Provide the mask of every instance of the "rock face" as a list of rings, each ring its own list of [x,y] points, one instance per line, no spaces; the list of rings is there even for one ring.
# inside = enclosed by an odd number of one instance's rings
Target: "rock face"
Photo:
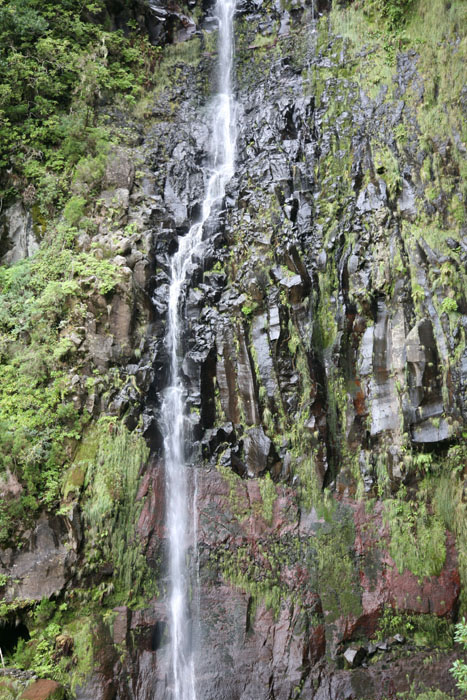
[[[238,5],[236,70],[238,109],[237,169],[222,207],[207,224],[203,259],[195,260],[184,302],[183,368],[194,448],[190,457],[198,473],[195,498],[200,582],[193,628],[199,696],[206,700],[384,698],[424,681],[453,693],[449,654],[440,654],[427,677],[421,669],[431,625],[440,634],[456,616],[465,575],[460,528],[443,511],[437,473],[463,513],[461,486],[450,470],[462,471],[466,454],[460,437],[466,418],[467,357],[464,343],[467,305],[463,277],[467,255],[460,228],[451,216],[447,196],[433,199],[434,161],[440,177],[451,168],[449,196],[460,197],[458,168],[442,155],[449,143],[432,144],[430,154],[423,148],[415,109],[423,103],[423,80],[413,51],[398,56],[397,80],[374,93],[369,82],[358,83],[353,67],[365,61],[365,50],[354,50],[300,3],[292,11],[245,2]],[[199,116],[199,79],[212,65],[212,56],[204,54],[194,73],[180,61],[179,83],[155,108],[158,121],[148,126],[142,150],[149,171],[144,194],[132,193],[145,203],[156,268],[150,284],[154,314],[144,356],[132,374],[146,396],[139,408],[156,455],[142,481],[140,497],[145,499],[137,527],[150,562],[165,557],[163,464],[158,427],[161,390],[167,382],[167,351],[163,343],[170,257],[199,211],[204,192],[203,167],[210,132]],[[79,697],[167,698],[167,616],[163,597],[140,613],[118,608],[114,639],[127,643],[127,659],[109,673],[109,654]],[[123,155],[109,174],[109,187],[126,188],[118,173],[129,166]],[[127,312],[121,308],[114,316],[124,339]],[[435,219],[443,222],[440,237],[434,234]],[[130,395],[121,406],[136,405]],[[425,492],[416,497],[423,477]]]
[[[433,283],[436,275],[459,275],[466,259],[460,239],[436,255],[429,221],[424,231],[418,223],[427,198],[420,176],[421,150],[412,103],[401,97],[421,82],[414,53],[401,55],[398,82],[391,95],[368,96],[344,70],[349,60],[344,42],[313,23],[304,5],[292,19],[285,10],[258,8],[243,3],[238,10],[236,75],[239,106],[237,172],[228,189],[224,208],[207,225],[204,261],[195,262],[185,304],[184,371],[196,447],[193,459],[199,465],[196,503],[200,575],[199,622],[194,630],[200,698],[232,699],[310,697],[321,699],[379,697],[407,689],[403,663],[389,681],[381,663],[370,670],[360,665],[374,652],[368,642],[394,610],[405,621],[429,614],[439,620],[438,627],[455,618],[462,583],[455,541],[437,507],[435,483],[424,506],[410,505],[423,471],[439,458],[463,460],[448,453],[465,423],[465,346],[455,326],[465,328],[465,288]],[[161,120],[146,136],[158,166],[151,219],[154,229],[156,268],[153,299],[158,320],[167,314],[168,266],[178,235],[186,231],[202,200],[202,157],[209,134],[197,118],[192,89],[188,84],[172,124]],[[150,678],[163,698],[168,648],[160,637],[152,656],[133,648],[132,667],[140,697],[149,697]],[[157,495],[159,476],[147,478],[150,495],[139,523],[151,557],[160,547],[163,530]],[[164,385],[166,360],[162,325],[154,325],[157,349],[155,387]],[[390,134],[395,128],[415,135],[400,146]],[[440,665],[438,687],[453,690],[452,680]],[[455,294],[456,318],[449,320],[444,299]],[[146,620],[148,630],[166,622],[163,614]],[[271,45],[255,43],[258,31],[271,36]],[[387,643],[378,653],[398,655],[393,645]],[[276,36],[277,27],[289,25],[287,34]],[[157,420],[157,392],[150,410]],[[423,532],[436,545],[430,554]],[[317,36],[303,39],[314,25]],[[447,214],[446,230],[456,228]],[[428,549],[417,559],[416,547]]]
[[[76,551],[80,543],[79,538],[80,533],[75,531],[72,514],[69,518],[58,518],[49,519],[44,515],[39,520],[34,530],[31,534],[28,547],[24,550],[19,551],[7,550],[0,550],[0,573],[7,575],[7,582],[3,594],[3,601],[8,602],[18,599],[26,601],[34,600],[39,601],[60,592],[71,577],[77,558]]]
[[[33,227],[33,223],[31,214],[22,203],[18,202],[6,209],[0,220],[0,259],[2,264],[12,264],[26,258],[30,257],[38,250],[39,246]]]
[[[194,262],[184,300],[183,365],[193,471],[197,476],[193,496],[200,584],[193,602],[192,639],[195,647],[199,697],[205,700],[333,700],[392,697],[420,682],[454,693],[448,670],[454,656],[445,651],[430,660],[430,650],[457,616],[466,579],[463,474],[466,462],[467,362],[465,339],[467,324],[465,223],[454,204],[463,200],[455,135],[428,137],[423,116],[426,77],[414,50],[399,53],[391,81],[363,72],[368,53],[329,28],[328,3],[264,4],[239,2],[236,21],[237,167],[222,206],[206,224],[204,256]],[[206,182],[205,159],[210,136],[206,118],[206,81],[216,62],[208,43],[213,28],[208,13],[199,22],[206,31],[195,62],[180,53],[176,84],[161,87],[142,141],[133,155],[119,150],[109,162],[98,207],[102,215],[96,243],[112,250],[123,277],[111,299],[93,295],[81,336],[72,340],[87,361],[103,373],[116,364],[123,369],[119,390],[86,392],[80,375],[75,378],[76,403],[95,417],[105,410],[123,419],[130,430],[140,422],[154,453],[140,481],[137,535],[152,568],[166,559],[163,459],[159,426],[162,392],[167,383],[168,359],[164,341],[171,254],[200,211]],[[113,631],[102,622],[94,672],[78,690],[78,698],[137,700],[169,697],[167,614],[161,580],[159,597],[137,612],[122,604],[115,608]],[[40,521],[26,553],[0,553],[4,572],[20,582],[8,584],[7,596],[37,599],[64,589],[77,546],[60,524]],[[176,8],[150,3],[152,36],[189,41],[194,21]],[[112,209],[122,227],[139,221],[145,231],[114,240],[105,218]],[[136,179],[133,161],[137,156],[145,175]]]

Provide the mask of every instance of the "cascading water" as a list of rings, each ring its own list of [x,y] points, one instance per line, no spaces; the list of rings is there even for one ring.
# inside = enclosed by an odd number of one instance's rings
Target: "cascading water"
[[[226,185],[233,175],[236,137],[235,128],[234,105],[231,87],[231,77],[233,57],[233,18],[236,0],[217,0],[215,12],[219,27],[218,52],[218,90],[211,103],[212,121],[212,147],[207,171],[208,181],[200,219],[179,242],[179,248],[172,258],[166,341],[170,358],[171,382],[165,394],[162,406],[165,458],[167,513],[167,528],[169,543],[170,618],[172,674],[172,700],[196,700],[195,673],[188,621],[188,591],[190,584],[187,563],[188,517],[189,505],[185,451],[184,409],[185,403],[184,390],[180,367],[182,357],[181,348],[181,331],[184,317],[183,304],[185,289],[193,260],[202,254],[204,225],[216,205],[221,203],[224,197]]]

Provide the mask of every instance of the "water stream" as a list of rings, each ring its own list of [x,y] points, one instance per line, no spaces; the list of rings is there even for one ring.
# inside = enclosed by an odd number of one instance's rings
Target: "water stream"
[[[183,301],[193,261],[202,256],[204,226],[213,209],[222,202],[227,184],[234,172],[235,143],[236,139],[234,104],[231,86],[233,55],[233,18],[236,0],[218,0],[214,11],[219,25],[218,52],[218,79],[216,93],[211,102],[212,134],[210,157],[206,172],[207,186],[200,219],[179,242],[179,248],[172,258],[166,342],[170,358],[170,382],[164,396],[161,413],[163,422],[165,458],[167,512],[167,529],[169,541],[169,579],[170,583],[169,616],[171,643],[172,688],[171,697],[175,700],[196,700],[195,671],[189,621],[189,592],[193,584],[187,562],[189,531],[189,494],[186,458],[185,417],[185,395],[180,366],[182,361],[181,338],[184,321]]]

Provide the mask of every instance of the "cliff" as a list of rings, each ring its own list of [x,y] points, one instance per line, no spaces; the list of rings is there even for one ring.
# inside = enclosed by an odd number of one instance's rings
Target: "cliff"
[[[464,489],[467,407],[465,174],[465,8],[463,2],[298,2],[238,2],[235,25],[235,81],[238,133],[236,168],[221,211],[208,225],[204,257],[194,263],[186,299],[183,366],[191,437],[199,585],[193,629],[199,698],[233,700],[310,698],[322,700],[404,697],[443,700],[457,695],[448,669],[459,652],[452,649],[452,625],[465,610],[467,572]],[[60,196],[44,198],[54,170],[48,154],[44,173],[16,165],[16,191],[5,194],[2,224],[1,448],[3,457],[0,570],[3,595],[0,647],[10,653],[11,665],[60,682],[77,698],[146,700],[166,696],[167,655],[166,562],[161,396],[168,379],[168,357],[164,341],[171,254],[199,212],[204,193],[205,161],[210,137],[206,113],[216,64],[216,36],[208,5],[187,7],[130,5],[106,6],[107,33],[131,44],[109,51],[120,62],[141,83],[136,94],[96,48],[95,59],[120,76],[120,86],[95,87],[87,151],[68,161]],[[131,29],[159,46],[131,38]],[[53,149],[67,150],[58,136]],[[132,99],[116,98],[121,89]]]

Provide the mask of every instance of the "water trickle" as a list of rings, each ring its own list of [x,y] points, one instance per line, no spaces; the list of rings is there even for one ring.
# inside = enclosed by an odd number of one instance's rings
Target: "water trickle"
[[[222,202],[227,184],[233,175],[236,139],[234,105],[231,86],[231,78],[233,58],[233,18],[236,0],[217,0],[215,12],[219,27],[218,52],[218,82],[217,91],[211,103],[212,133],[210,163],[207,169],[207,186],[200,219],[179,242],[179,248],[172,258],[166,342],[170,358],[171,382],[165,393],[162,406],[162,415],[164,438],[167,507],[167,529],[169,541],[170,621],[172,672],[171,686],[173,700],[196,700],[195,672],[189,625],[188,604],[188,591],[192,584],[187,560],[189,532],[188,520],[189,502],[184,421],[185,394],[180,368],[182,358],[181,347],[181,334],[184,319],[183,304],[186,285],[194,259],[202,256],[204,226],[213,209]]]

